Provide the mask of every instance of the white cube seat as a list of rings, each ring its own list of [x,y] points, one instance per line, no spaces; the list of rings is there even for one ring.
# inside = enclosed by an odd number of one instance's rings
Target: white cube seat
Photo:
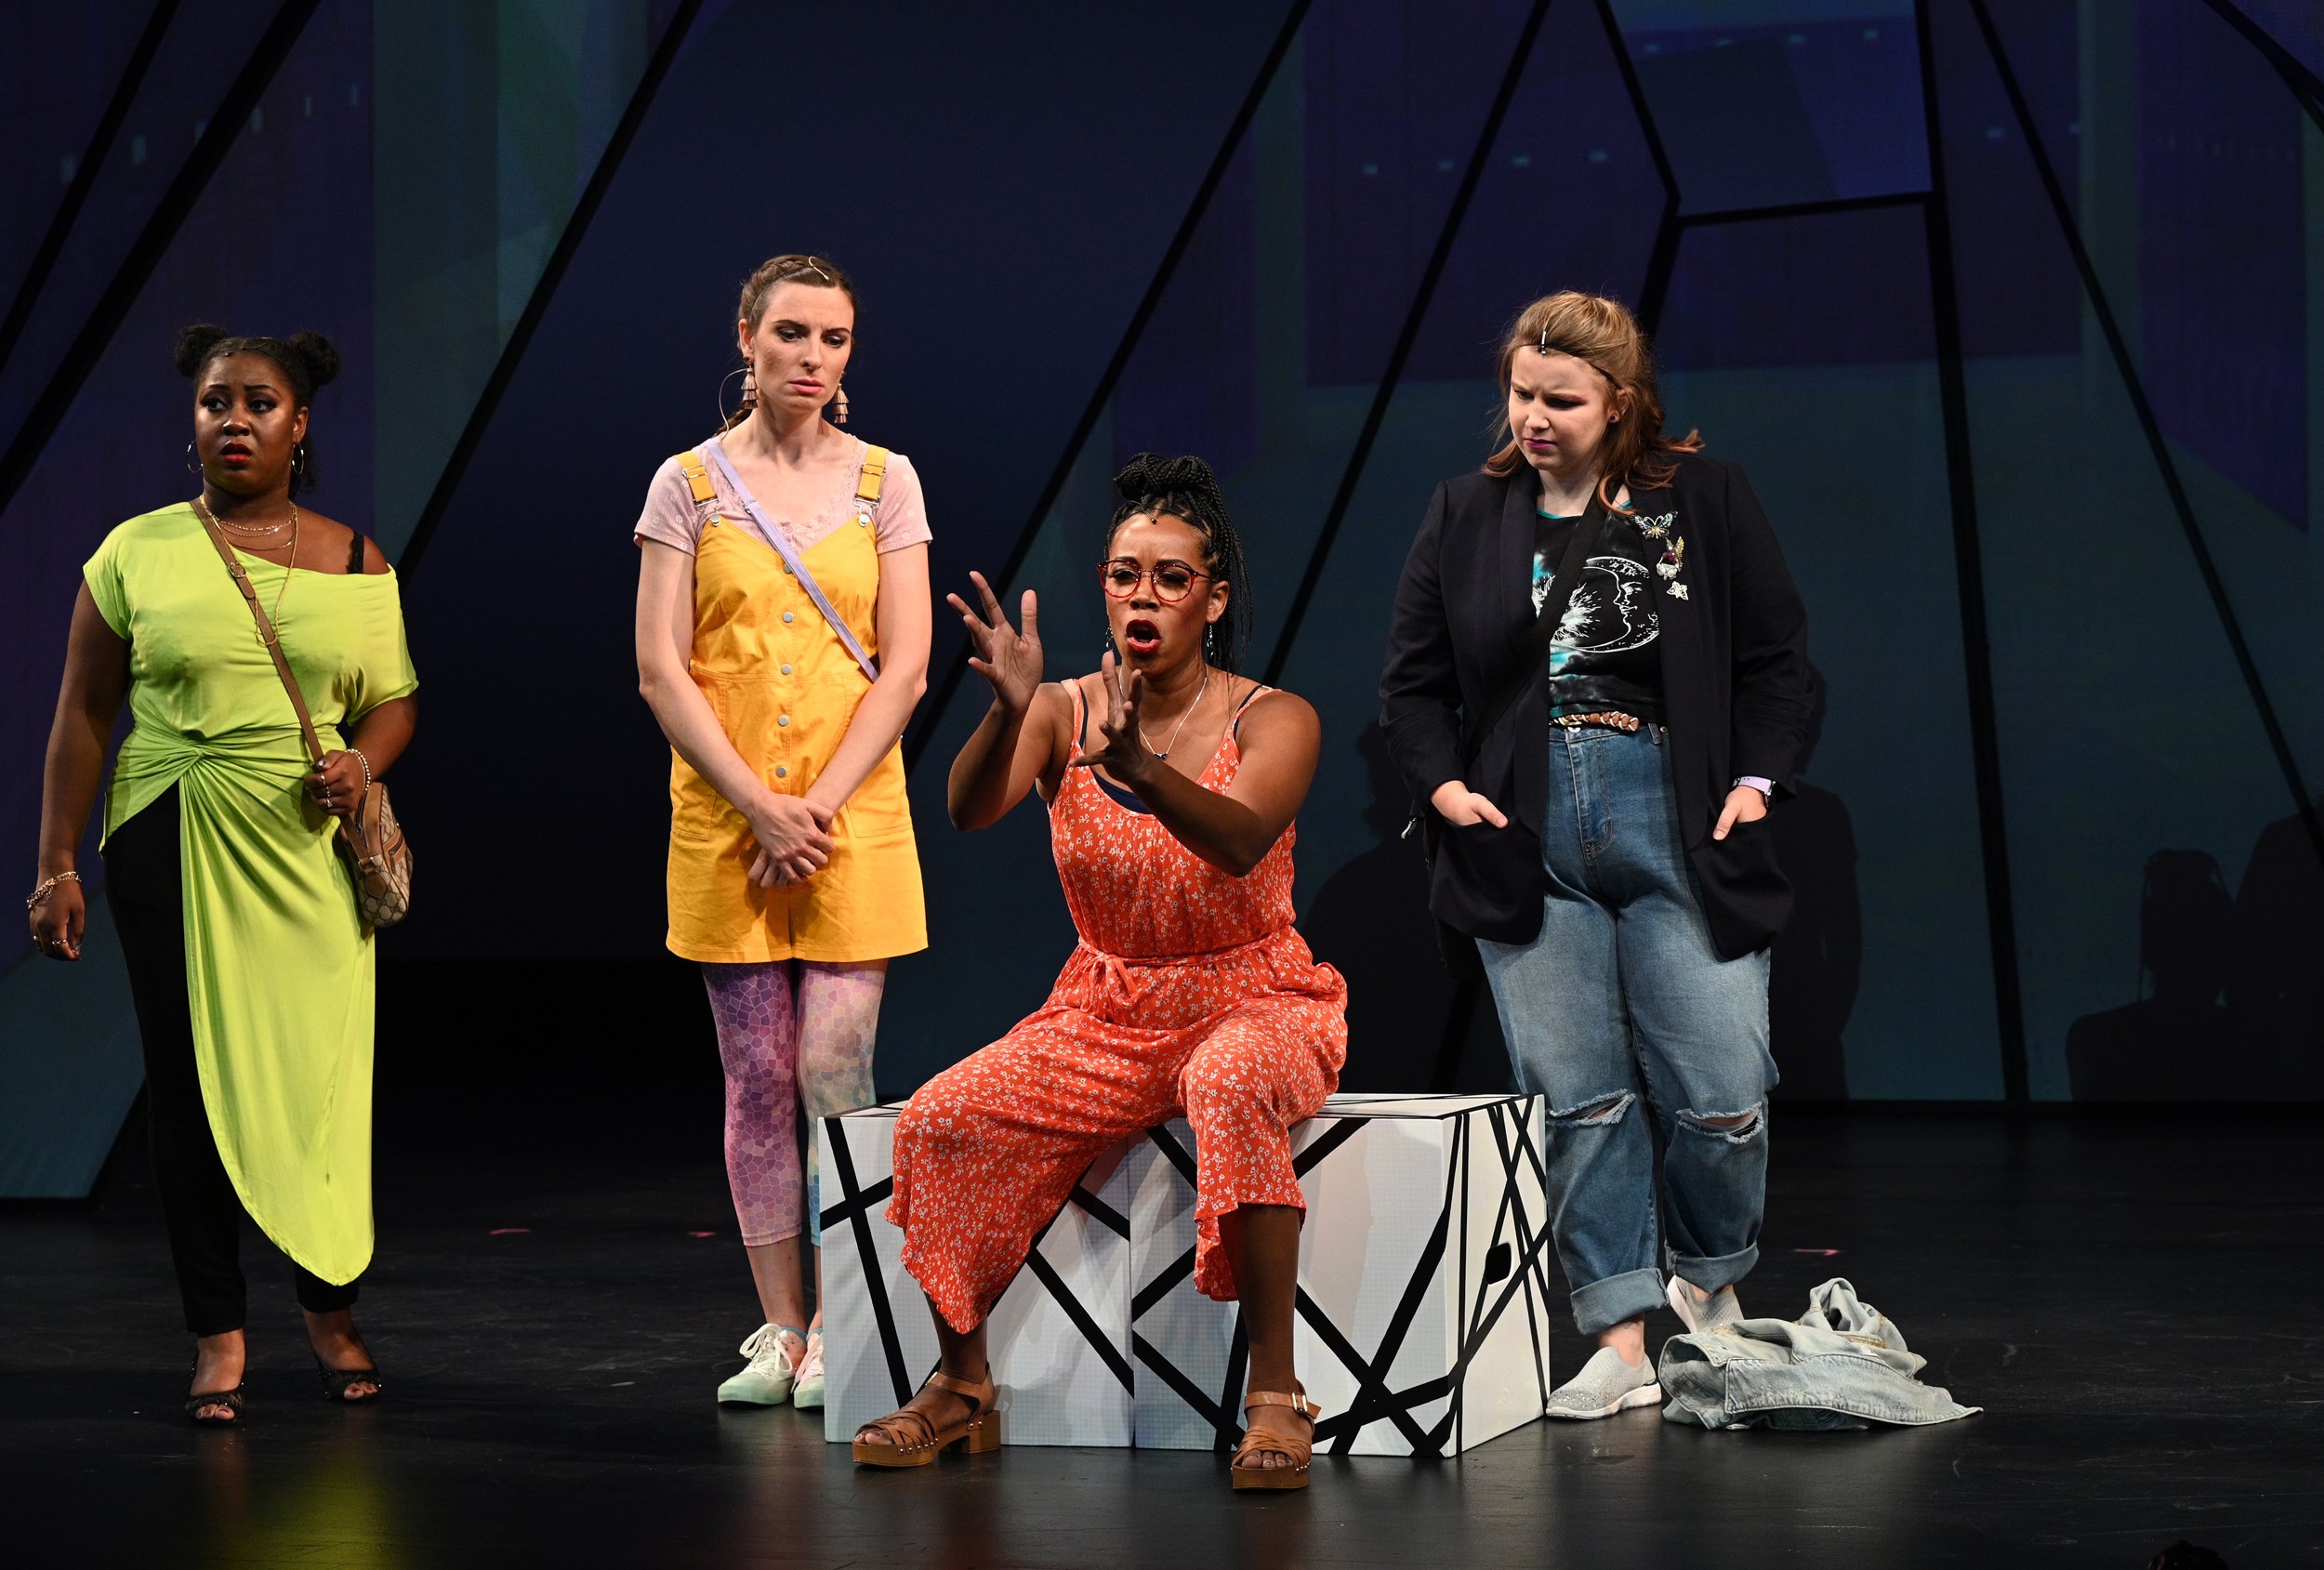
[[[1301,1236],[1295,1352],[1303,1384],[1327,1414],[1316,1437],[1319,1452],[1451,1456],[1539,1417],[1550,1388],[1549,1322],[1553,1307],[1539,1099],[1502,1095],[1337,1095],[1291,1135],[1308,1214]],[[1246,1354],[1238,1305],[1204,1299],[1192,1286],[1195,1230],[1192,1131],[1181,1119],[1113,1149],[1094,1164],[992,1312],[989,1348],[1012,1444],[1227,1449],[1240,1431]],[[919,1288],[901,1269],[902,1233],[879,1215],[891,1193],[895,1102],[823,1121],[824,1272],[827,1337],[826,1437],[838,1441],[901,1405],[936,1364],[936,1337]]]

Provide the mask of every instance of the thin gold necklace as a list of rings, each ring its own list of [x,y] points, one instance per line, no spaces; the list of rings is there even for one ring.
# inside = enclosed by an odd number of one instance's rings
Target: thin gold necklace
[[[290,510],[287,523],[290,533],[286,561],[284,564],[284,577],[278,588],[276,599],[270,619],[279,639],[280,610],[296,559],[299,515],[294,500],[289,503]],[[197,495],[194,505],[212,525],[222,530],[226,527],[209,508],[205,498]],[[254,630],[254,634],[262,648],[267,647],[265,636]],[[265,547],[268,551],[281,547]],[[278,530],[284,525],[272,526]]]

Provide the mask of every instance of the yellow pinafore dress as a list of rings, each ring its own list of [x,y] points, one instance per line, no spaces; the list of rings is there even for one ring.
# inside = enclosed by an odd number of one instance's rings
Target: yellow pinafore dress
[[[668,949],[685,958],[712,963],[754,963],[789,959],[853,964],[916,952],[928,945],[921,879],[900,745],[891,747],[835,817],[829,864],[800,884],[762,889],[747,878],[757,845],[745,817],[673,750],[670,782],[672,818],[667,867]],[[838,747],[870,680],[776,550],[724,513],[703,525],[694,564],[695,616],[690,672],[733,745],[772,792],[804,795]],[[873,519],[888,455],[876,447],[866,452],[851,521],[800,555],[824,594],[876,662],[879,561]],[[717,498],[700,454],[689,452],[679,459],[698,505]]]

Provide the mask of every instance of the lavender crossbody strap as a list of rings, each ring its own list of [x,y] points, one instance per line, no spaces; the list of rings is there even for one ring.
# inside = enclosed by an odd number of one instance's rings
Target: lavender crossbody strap
[[[837,612],[782,529],[767,517],[723,452],[715,445],[706,444],[705,451],[719,468],[766,539],[774,547],[809,597],[870,680],[878,680],[878,667],[848,624]]]

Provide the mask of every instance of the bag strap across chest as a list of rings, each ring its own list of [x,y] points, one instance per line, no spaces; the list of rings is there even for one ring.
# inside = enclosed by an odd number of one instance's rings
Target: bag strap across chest
[[[878,680],[878,668],[862,643],[827,598],[786,533],[767,516],[722,450],[712,445],[706,451],[769,544],[773,548],[869,680]],[[868,447],[860,469],[854,497],[860,521],[868,522],[881,493],[889,454],[884,448]],[[696,504],[716,502],[717,490],[699,450],[680,454],[677,459]]]

